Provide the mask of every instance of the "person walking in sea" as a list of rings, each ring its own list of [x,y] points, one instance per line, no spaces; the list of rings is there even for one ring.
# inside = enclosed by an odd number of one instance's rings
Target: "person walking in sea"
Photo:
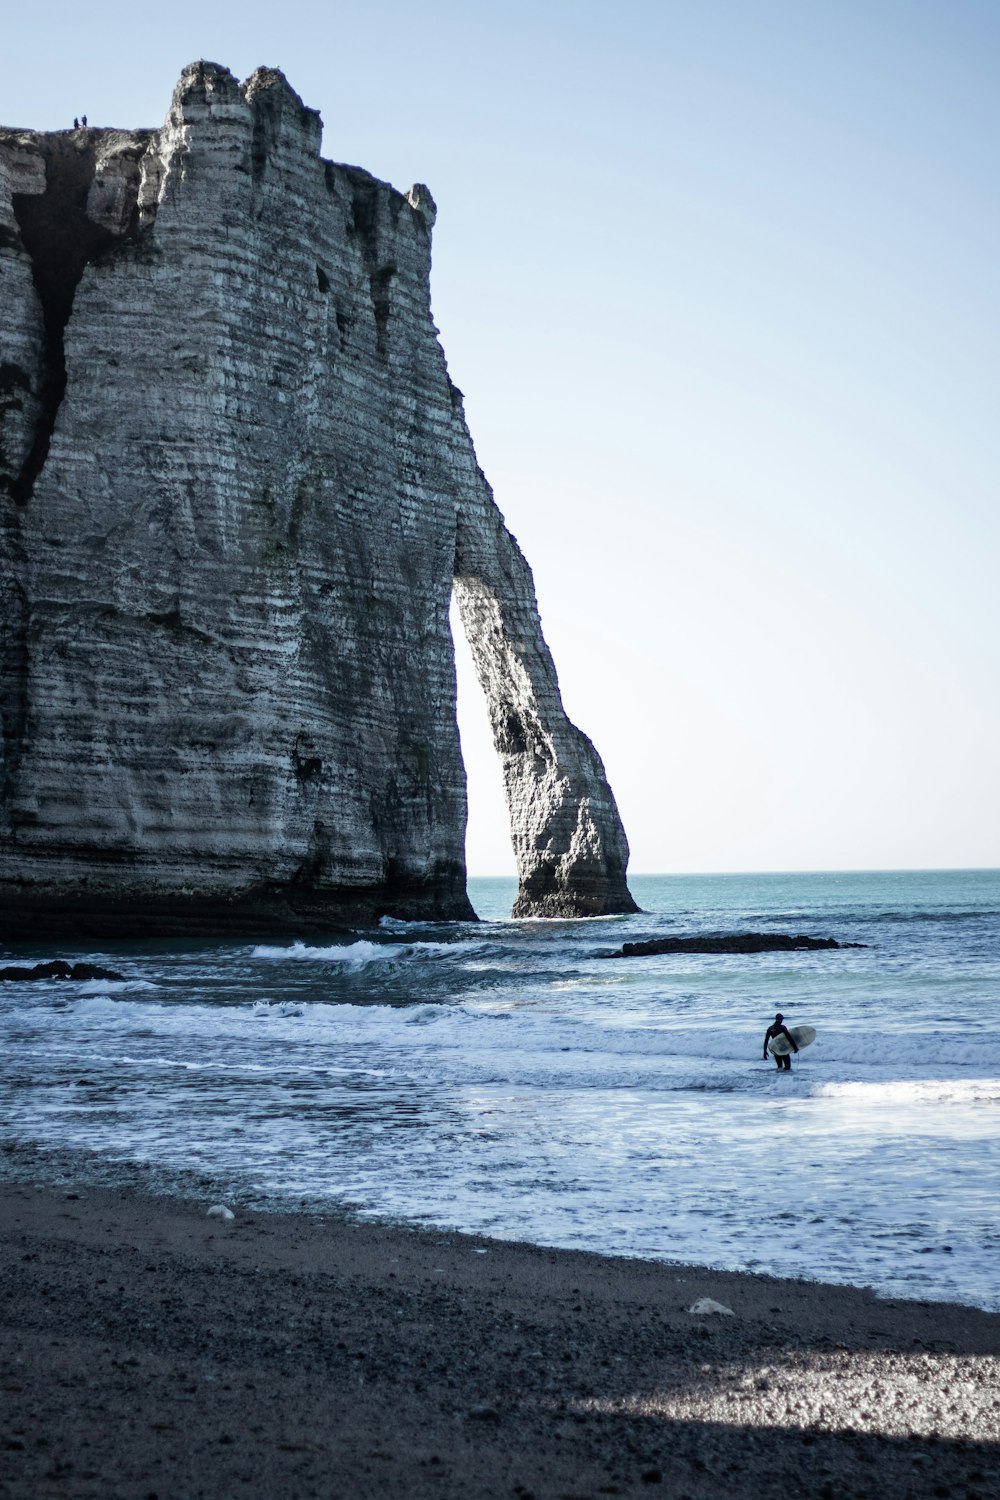
[[[797,1053],[799,1049],[794,1039],[783,1021],[782,1013],[776,1013],[774,1022],[766,1031],[763,1048],[763,1059],[767,1060],[769,1043],[775,1038],[782,1035],[786,1037],[793,1051]],[[778,1070],[791,1071],[791,1056],[789,1052],[784,1054],[775,1054],[775,1060]]]

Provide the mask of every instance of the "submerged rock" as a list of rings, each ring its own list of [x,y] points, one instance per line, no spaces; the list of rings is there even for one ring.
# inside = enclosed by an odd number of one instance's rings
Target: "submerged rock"
[[[605,958],[630,957],[677,953],[732,954],[750,954],[787,951],[861,948],[867,945],[856,943],[842,943],[832,938],[819,938],[802,935],[795,936],[753,932],[733,935],[699,935],[687,937],[666,937],[632,943],[625,943],[620,951],[596,955]]]
[[[455,715],[455,668],[448,609],[454,592],[484,690],[503,771],[520,879],[518,915],[575,916],[636,910],[626,885],[627,844],[598,753],[565,715],[528,568],[481,472],[429,310],[432,195],[419,183],[404,194],[359,169],[320,158],[321,122],[274,69],[260,69],[242,84],[224,68],[202,61],[184,70],[161,130],[0,131],[0,722],[0,931],[146,933],[303,928],[398,918],[472,918],[465,882],[466,789]]]

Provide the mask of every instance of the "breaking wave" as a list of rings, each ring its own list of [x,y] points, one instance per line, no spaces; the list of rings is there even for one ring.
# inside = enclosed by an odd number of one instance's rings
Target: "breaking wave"
[[[454,957],[483,948],[486,944],[479,942],[446,942],[418,941],[406,943],[383,942],[379,943],[366,940],[358,940],[350,944],[312,947],[298,940],[289,946],[258,945],[251,950],[252,958],[282,961],[338,963],[353,967],[360,967],[372,963],[400,963],[410,959],[426,959]]]

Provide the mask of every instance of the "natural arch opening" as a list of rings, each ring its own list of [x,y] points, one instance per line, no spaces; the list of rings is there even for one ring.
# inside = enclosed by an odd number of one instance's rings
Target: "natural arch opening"
[[[485,694],[478,678],[471,651],[462,626],[457,603],[453,594],[450,615],[451,630],[454,643],[457,685],[457,713],[462,753],[467,779],[468,819],[466,838],[466,863],[469,877],[498,876],[515,878],[517,873],[500,761],[493,743]]]
[[[628,847],[603,766],[592,743],[565,717],[552,658],[543,638],[529,570],[512,537],[501,527],[488,532],[496,554],[485,569],[463,551],[460,530],[453,587],[458,610],[487,702],[493,740],[500,763],[519,879],[512,916],[566,918],[603,915],[638,910],[626,886]]]

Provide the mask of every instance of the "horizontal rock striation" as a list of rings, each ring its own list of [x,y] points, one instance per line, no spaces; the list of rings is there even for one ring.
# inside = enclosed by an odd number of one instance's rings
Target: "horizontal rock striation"
[[[429,277],[434,201],[422,185],[403,195],[363,171],[320,158],[321,123],[275,70],[260,69],[242,85],[222,67],[199,62],[183,72],[162,130],[0,131],[0,721],[0,922],[8,939],[66,930],[98,933],[215,931],[370,921],[383,912],[409,918],[472,918],[465,887],[465,778],[458,739],[449,605],[455,591],[485,690],[504,773],[520,879],[518,914],[563,916],[635,910],[625,882],[627,845],[598,754],[564,714],[527,567],[482,476],[430,314]]]

